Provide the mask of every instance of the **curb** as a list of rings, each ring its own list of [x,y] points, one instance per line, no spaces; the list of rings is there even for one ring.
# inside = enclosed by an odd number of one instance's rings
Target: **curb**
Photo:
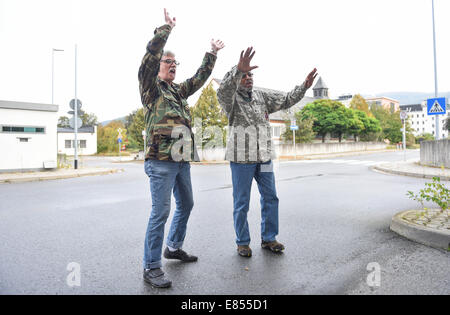
[[[18,178],[12,178],[8,179],[0,180],[0,184],[5,183],[17,183],[32,182],[50,180],[55,180],[72,178],[90,176],[102,175],[106,175],[125,171],[122,169],[107,169],[109,170],[92,171],[88,173],[82,173],[64,174],[60,174],[41,176],[34,176]]]
[[[386,168],[381,166],[373,166],[372,169],[387,173],[398,175],[413,177],[420,178],[433,179],[433,177],[440,177],[440,179],[446,181],[450,181],[450,176],[434,175],[425,174],[417,173],[402,171],[395,170],[390,168]]]
[[[376,150],[356,151],[343,152],[331,153],[316,154],[302,155],[297,155],[297,159],[295,159],[293,155],[287,156],[282,156],[283,158],[279,160],[281,161],[286,161],[307,160],[326,159],[330,158],[339,157],[353,156],[368,155],[376,153],[380,153],[393,152],[399,151],[400,150],[392,149],[384,149],[380,150]]]
[[[414,212],[418,210],[407,210],[409,211],[404,211],[397,214],[393,217],[391,222],[390,229],[400,235],[406,238],[419,243],[425,245],[435,248],[442,249],[446,251],[450,251],[450,231],[448,232],[426,227],[411,223],[403,219],[403,216],[410,212]]]

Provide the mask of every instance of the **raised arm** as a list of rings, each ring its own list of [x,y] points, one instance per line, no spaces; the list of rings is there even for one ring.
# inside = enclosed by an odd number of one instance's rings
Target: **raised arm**
[[[306,92],[312,85],[317,75],[317,70],[315,67],[309,74],[301,86],[297,86],[290,92],[285,95],[277,93],[262,92],[263,98],[266,104],[269,114],[282,110],[288,109],[298,103],[304,96]]]
[[[243,50],[241,53],[238,65],[232,68],[232,70],[226,74],[219,87],[217,94],[219,102],[225,111],[226,113],[230,113],[232,109],[233,97],[239,87],[240,82],[244,73],[246,73],[254,69],[258,68],[258,66],[250,66],[250,62],[254,56],[255,52],[251,46],[245,52],[245,54]]]
[[[168,12],[164,9],[165,18],[166,24],[160,27],[155,30],[153,39],[148,43],[146,53],[143,58],[138,75],[140,87],[141,100],[143,105],[146,105],[152,102],[157,96],[158,92],[156,86],[156,82],[159,71],[159,65],[163,50],[171,31],[176,24],[176,19],[169,16]]]
[[[188,79],[180,84],[180,94],[185,98],[187,98],[193,94],[202,87],[211,74],[215,64],[217,57],[218,51],[225,47],[222,41],[211,39],[211,51],[205,54],[204,58],[201,65],[194,76]]]

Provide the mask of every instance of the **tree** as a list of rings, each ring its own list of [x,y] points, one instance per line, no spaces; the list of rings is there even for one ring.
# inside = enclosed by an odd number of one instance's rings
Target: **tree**
[[[127,143],[127,131],[124,124],[120,121],[111,121],[108,125],[104,126],[99,125],[98,129],[97,138],[97,149],[98,153],[119,152],[118,135],[118,128],[122,129],[122,139],[123,143]]]
[[[435,139],[434,135],[433,135],[429,133],[423,133],[419,135],[416,138],[416,144],[420,144],[420,142],[425,141],[431,141]]]
[[[333,131],[333,126],[329,124],[326,120],[332,111],[332,106],[331,108],[330,100],[317,100],[312,103],[306,105],[301,111],[301,120],[313,120],[313,131],[317,134],[322,137],[322,142],[325,142],[325,136],[329,133]]]
[[[144,108],[140,108],[131,114],[127,116],[125,125],[130,142],[130,148],[136,148],[140,150],[144,150],[144,140],[142,135],[142,131],[145,130]],[[129,117],[131,118],[129,121]]]
[[[366,101],[360,94],[356,94],[352,99],[350,103],[350,108],[353,109],[362,111],[367,114],[368,117],[373,117],[373,114],[370,112],[368,103]]]
[[[402,134],[401,130],[403,127],[401,119],[398,111],[392,112],[389,110],[375,104],[372,104],[370,107],[371,112],[380,123],[382,130],[380,136],[380,140],[386,139],[393,143],[398,143],[402,142]]]
[[[442,127],[446,128],[444,129],[450,132],[450,112],[444,122],[444,126]],[[449,136],[450,138],[450,135]]]
[[[58,119],[58,123],[57,127],[60,128],[68,128],[70,127],[69,118],[65,116],[60,116]]]
[[[80,108],[80,112],[79,117],[82,121],[83,126],[94,126],[98,124],[98,119],[96,115],[92,113],[88,113],[81,109]]]
[[[352,134],[359,134],[363,130],[364,126],[361,121],[359,121],[353,110],[345,107],[342,103],[333,100],[330,104],[332,108],[332,112],[326,119],[326,123],[327,123],[333,126],[333,133],[337,134],[341,143],[343,135],[347,133]]]
[[[295,116],[298,128],[295,132],[295,137],[296,143],[309,143],[313,141],[315,137],[315,133],[313,130],[314,120],[311,118],[302,119],[302,115],[301,112],[296,112]],[[284,141],[288,141],[293,142],[293,132],[290,128],[290,122],[287,121],[285,131],[281,136]]]
[[[88,113],[80,109],[78,117],[82,120],[82,126],[94,126],[98,124],[98,119],[96,115],[92,113]],[[63,128],[69,128],[70,126],[70,118],[66,116],[60,116],[58,120],[58,127]]]
[[[382,131],[380,123],[377,119],[373,117],[369,117],[366,113],[360,110],[354,110],[354,112],[357,118],[362,124],[363,125],[361,129],[358,130],[354,133],[355,139],[356,142],[359,135],[363,141],[366,141],[375,140],[380,132]]]
[[[202,137],[202,148],[209,142],[214,142],[222,147],[226,140],[225,128],[228,124],[228,119],[221,109],[220,105],[218,101],[216,92],[213,87],[211,81],[203,90],[196,104],[191,110],[193,120],[197,119],[201,119],[201,130],[194,130],[197,133],[201,132]],[[220,128],[222,135],[222,139],[216,139],[214,132],[211,132],[211,127],[216,128]]]

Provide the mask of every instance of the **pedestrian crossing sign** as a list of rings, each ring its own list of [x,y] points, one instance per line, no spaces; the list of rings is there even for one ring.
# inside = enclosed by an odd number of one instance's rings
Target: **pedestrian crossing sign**
[[[446,98],[432,98],[427,100],[427,114],[430,115],[439,115],[446,114]]]

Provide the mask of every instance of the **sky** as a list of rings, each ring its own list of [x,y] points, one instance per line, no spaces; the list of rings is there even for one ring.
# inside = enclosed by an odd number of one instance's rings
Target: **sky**
[[[60,115],[67,115],[70,100],[75,97],[75,45],[77,45],[77,96],[82,102],[84,111],[96,114],[100,121],[122,117],[141,107],[137,75],[148,41],[152,38],[154,29],[164,24],[164,7],[178,21],[165,47],[175,52],[179,65],[175,82],[181,82],[194,74],[201,63],[204,53],[209,50],[211,38],[222,40],[226,46],[220,53],[211,77],[220,79],[238,62],[240,51],[252,45],[256,52],[252,64],[260,67],[254,71],[255,86],[287,91],[303,82],[307,74],[315,67],[328,87],[331,99],[343,94],[373,95],[396,91],[409,92],[434,92],[434,68],[431,0],[297,0],[259,1],[173,0],[157,1],[143,0],[0,0],[0,100],[18,101],[50,104],[52,97],[52,48],[65,50],[54,54],[54,103],[59,106]],[[435,0],[435,17],[437,47],[438,91],[450,91],[450,0]],[[187,100],[193,107],[201,90]],[[312,89],[305,94],[312,97]]]

